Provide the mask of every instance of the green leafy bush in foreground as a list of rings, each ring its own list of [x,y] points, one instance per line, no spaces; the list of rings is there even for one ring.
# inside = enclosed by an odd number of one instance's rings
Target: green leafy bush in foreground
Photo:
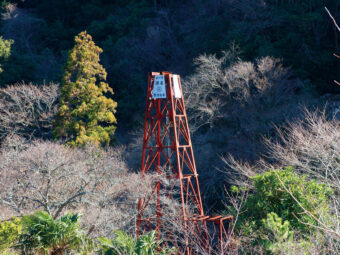
[[[160,249],[163,245],[161,240],[157,240],[156,232],[151,232],[141,236],[134,238],[122,231],[115,231],[115,238],[112,240],[104,237],[98,238],[99,243],[98,247],[95,243],[79,225],[80,216],[77,214],[67,214],[57,219],[55,219],[47,213],[43,211],[38,211],[33,214],[24,216],[20,219],[13,217],[10,221],[5,221],[0,224],[0,254],[12,255],[17,254],[57,255],[70,254],[92,254],[115,255],[121,254],[142,255],[165,255],[174,253],[174,248],[171,249],[164,247]]]
[[[254,188],[245,202],[236,227],[237,231],[242,231],[243,235],[250,237],[253,241],[253,245],[259,244],[271,252],[275,252],[279,248],[281,243],[286,243],[286,245],[293,241],[293,237],[294,233],[298,233],[302,238],[299,244],[303,244],[304,240],[308,240],[310,235],[315,232],[315,226],[319,225],[315,219],[322,215],[324,220],[331,219],[329,203],[329,197],[333,192],[331,188],[324,184],[316,182],[316,180],[308,180],[306,175],[299,175],[290,167],[280,170],[272,170],[262,174],[259,174],[251,178]],[[233,192],[239,191],[238,187],[232,187]]]
[[[19,241],[12,247],[16,250],[20,251],[21,254],[65,254],[65,252],[79,252],[82,254],[86,254],[94,248],[92,239],[88,238],[84,230],[81,229],[78,222],[79,218],[79,214],[67,214],[55,220],[47,212],[39,211],[34,214],[25,216],[21,218],[22,226],[22,233],[19,238]]]
[[[132,237],[121,231],[115,231],[116,238],[112,240],[103,237],[98,239],[101,244],[100,246],[102,254],[107,255],[131,254],[136,255],[160,255],[173,254],[175,249],[170,249],[166,248],[160,249],[162,241],[157,240],[156,232],[151,232],[147,234],[143,235],[138,238],[134,239]]]

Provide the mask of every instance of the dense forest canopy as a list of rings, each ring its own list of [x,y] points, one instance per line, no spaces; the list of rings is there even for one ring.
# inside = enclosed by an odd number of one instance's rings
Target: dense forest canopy
[[[92,35],[95,41],[104,51],[101,61],[108,72],[108,81],[115,91],[118,102],[118,116],[132,125],[133,118],[130,113],[143,110],[143,100],[137,96],[145,89],[145,73],[150,70],[171,70],[185,75],[192,71],[192,60],[203,53],[218,53],[227,49],[232,42],[240,46],[242,59],[247,60],[269,56],[283,59],[284,65],[291,67],[294,75],[300,78],[309,88],[316,88],[319,93],[339,93],[339,87],[333,85],[333,80],[339,78],[339,62],[331,53],[339,51],[339,37],[323,6],[326,6],[338,16],[339,2],[335,0],[320,1],[316,0],[288,1],[229,1],[223,0],[197,1],[138,1],[134,0],[122,1],[89,0],[83,1],[22,1],[3,1],[1,29],[4,38],[14,40],[11,57],[3,64],[6,71],[0,78],[2,86],[20,81],[30,82],[57,81],[61,78],[61,66],[65,62],[67,50],[72,47],[73,37],[81,31],[85,30]],[[8,7],[9,2],[17,5]]]

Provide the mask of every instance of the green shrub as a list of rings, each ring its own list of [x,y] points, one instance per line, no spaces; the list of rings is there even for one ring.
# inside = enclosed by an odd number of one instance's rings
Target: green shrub
[[[264,247],[270,251],[274,253],[275,253],[281,249],[283,243],[292,243],[293,241],[294,231],[290,230],[290,224],[287,220],[283,222],[282,219],[276,213],[272,212],[267,215],[267,217],[263,222],[264,227],[268,230],[269,234],[271,235],[270,238],[264,240]]]
[[[266,231],[266,236],[263,237],[263,241],[261,242],[261,246],[263,246],[268,253],[273,254],[289,254],[293,255],[297,254],[306,255],[310,254],[311,248],[314,244],[310,242],[312,240],[300,239],[294,239],[294,232],[291,228],[289,221],[284,221],[275,213],[273,212],[268,214],[266,219],[263,221],[264,227]],[[311,238],[318,238],[320,237],[314,236]]]
[[[66,252],[79,252],[82,254],[86,254],[93,249],[93,241],[86,235],[84,230],[80,228],[78,222],[79,218],[79,214],[67,214],[55,220],[47,212],[39,211],[31,215],[27,215],[22,218],[22,233],[17,244],[13,247],[18,250],[23,254],[44,254],[48,255],[57,254],[63,254]]]
[[[0,225],[0,250],[1,254],[5,253],[7,248],[9,248],[18,240],[22,230],[21,224],[21,220],[15,217],[14,216],[11,220],[2,222]]]
[[[304,254],[308,254],[308,249],[311,245],[312,236],[317,232],[314,226],[318,226],[318,222],[314,219],[322,215],[324,220],[331,220],[329,201],[330,196],[334,191],[325,184],[316,182],[316,180],[308,180],[306,175],[300,175],[293,171],[293,167],[289,167],[279,170],[271,170],[262,174],[259,174],[251,178],[254,189],[250,191],[239,216],[236,228],[237,232],[242,233],[243,246],[248,247],[255,247],[258,245],[266,250],[266,254],[292,254],[290,249],[299,250]],[[246,188],[231,186],[231,192],[239,195],[240,189]]]
[[[108,255],[130,254],[137,255],[150,255],[157,254],[161,255],[172,254],[174,253],[174,249],[170,249],[163,247],[165,248],[160,249],[162,241],[157,240],[156,232],[151,232],[145,235],[143,235],[136,239],[133,238],[127,234],[121,231],[115,231],[116,236],[115,239],[111,240],[104,237],[98,239],[101,244],[100,249],[101,254]]]
[[[250,232],[257,230],[263,227],[263,221],[266,220],[267,215],[273,212],[277,214],[284,221],[288,221],[293,228],[298,230],[302,233],[309,234],[314,228],[306,224],[317,225],[317,222],[301,208],[301,206],[317,218],[320,213],[327,214],[329,211],[328,199],[333,191],[326,185],[315,181],[317,180],[307,180],[306,176],[295,173],[292,168],[288,167],[281,170],[272,170],[263,174],[259,174],[251,178],[254,184],[254,193],[250,194],[244,206],[245,213],[241,215],[240,224]],[[287,188],[291,193],[290,195],[285,188]],[[299,200],[300,206],[295,200]]]

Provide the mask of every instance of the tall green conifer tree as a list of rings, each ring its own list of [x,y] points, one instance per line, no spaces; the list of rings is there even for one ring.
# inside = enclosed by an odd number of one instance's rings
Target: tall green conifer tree
[[[107,74],[103,66],[99,62],[99,55],[103,52],[101,48],[95,45],[91,36],[85,31],[75,37],[75,45],[69,53],[67,62],[64,68],[64,72],[62,84],[60,108],[56,118],[54,131],[56,138],[65,139],[70,145],[75,146],[83,145],[90,142],[99,145],[105,145],[109,144],[116,128],[115,124],[117,123],[114,113],[118,104],[104,95],[109,93],[113,94],[113,91],[105,81]]]

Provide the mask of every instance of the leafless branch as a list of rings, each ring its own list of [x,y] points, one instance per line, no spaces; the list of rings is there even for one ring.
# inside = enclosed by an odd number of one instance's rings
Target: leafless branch
[[[141,194],[147,194],[151,188],[154,176],[147,176],[141,180],[140,175],[129,172],[122,156],[125,148],[119,147],[103,150],[90,146],[79,149],[73,149],[57,143],[37,141],[21,141],[18,146],[16,140],[7,138],[0,152],[0,184],[0,219],[6,219],[13,215],[22,215],[33,212],[38,209],[46,211],[55,218],[67,210],[82,213],[83,222],[90,226],[94,226],[91,236],[112,236],[115,229],[120,229],[134,233],[137,211],[136,202]]]
[[[0,89],[0,138],[10,135],[20,135],[30,139],[32,136],[43,137],[50,135],[53,116],[56,112],[56,107],[59,96],[59,85],[50,83],[52,84],[39,86],[35,85],[17,84],[6,88]]]
[[[325,9],[332,20],[335,26],[340,33],[340,28],[337,23],[335,19],[331,14],[329,10],[327,8],[326,6]],[[335,84],[340,85],[340,82],[339,82],[335,80],[334,79],[334,83],[337,83]],[[340,58],[340,56],[339,56],[335,54],[334,55],[335,57]]]
[[[327,7],[324,7],[328,14],[332,20],[335,26],[340,33],[340,28],[337,23],[335,19],[331,14],[329,10],[328,11]]]

